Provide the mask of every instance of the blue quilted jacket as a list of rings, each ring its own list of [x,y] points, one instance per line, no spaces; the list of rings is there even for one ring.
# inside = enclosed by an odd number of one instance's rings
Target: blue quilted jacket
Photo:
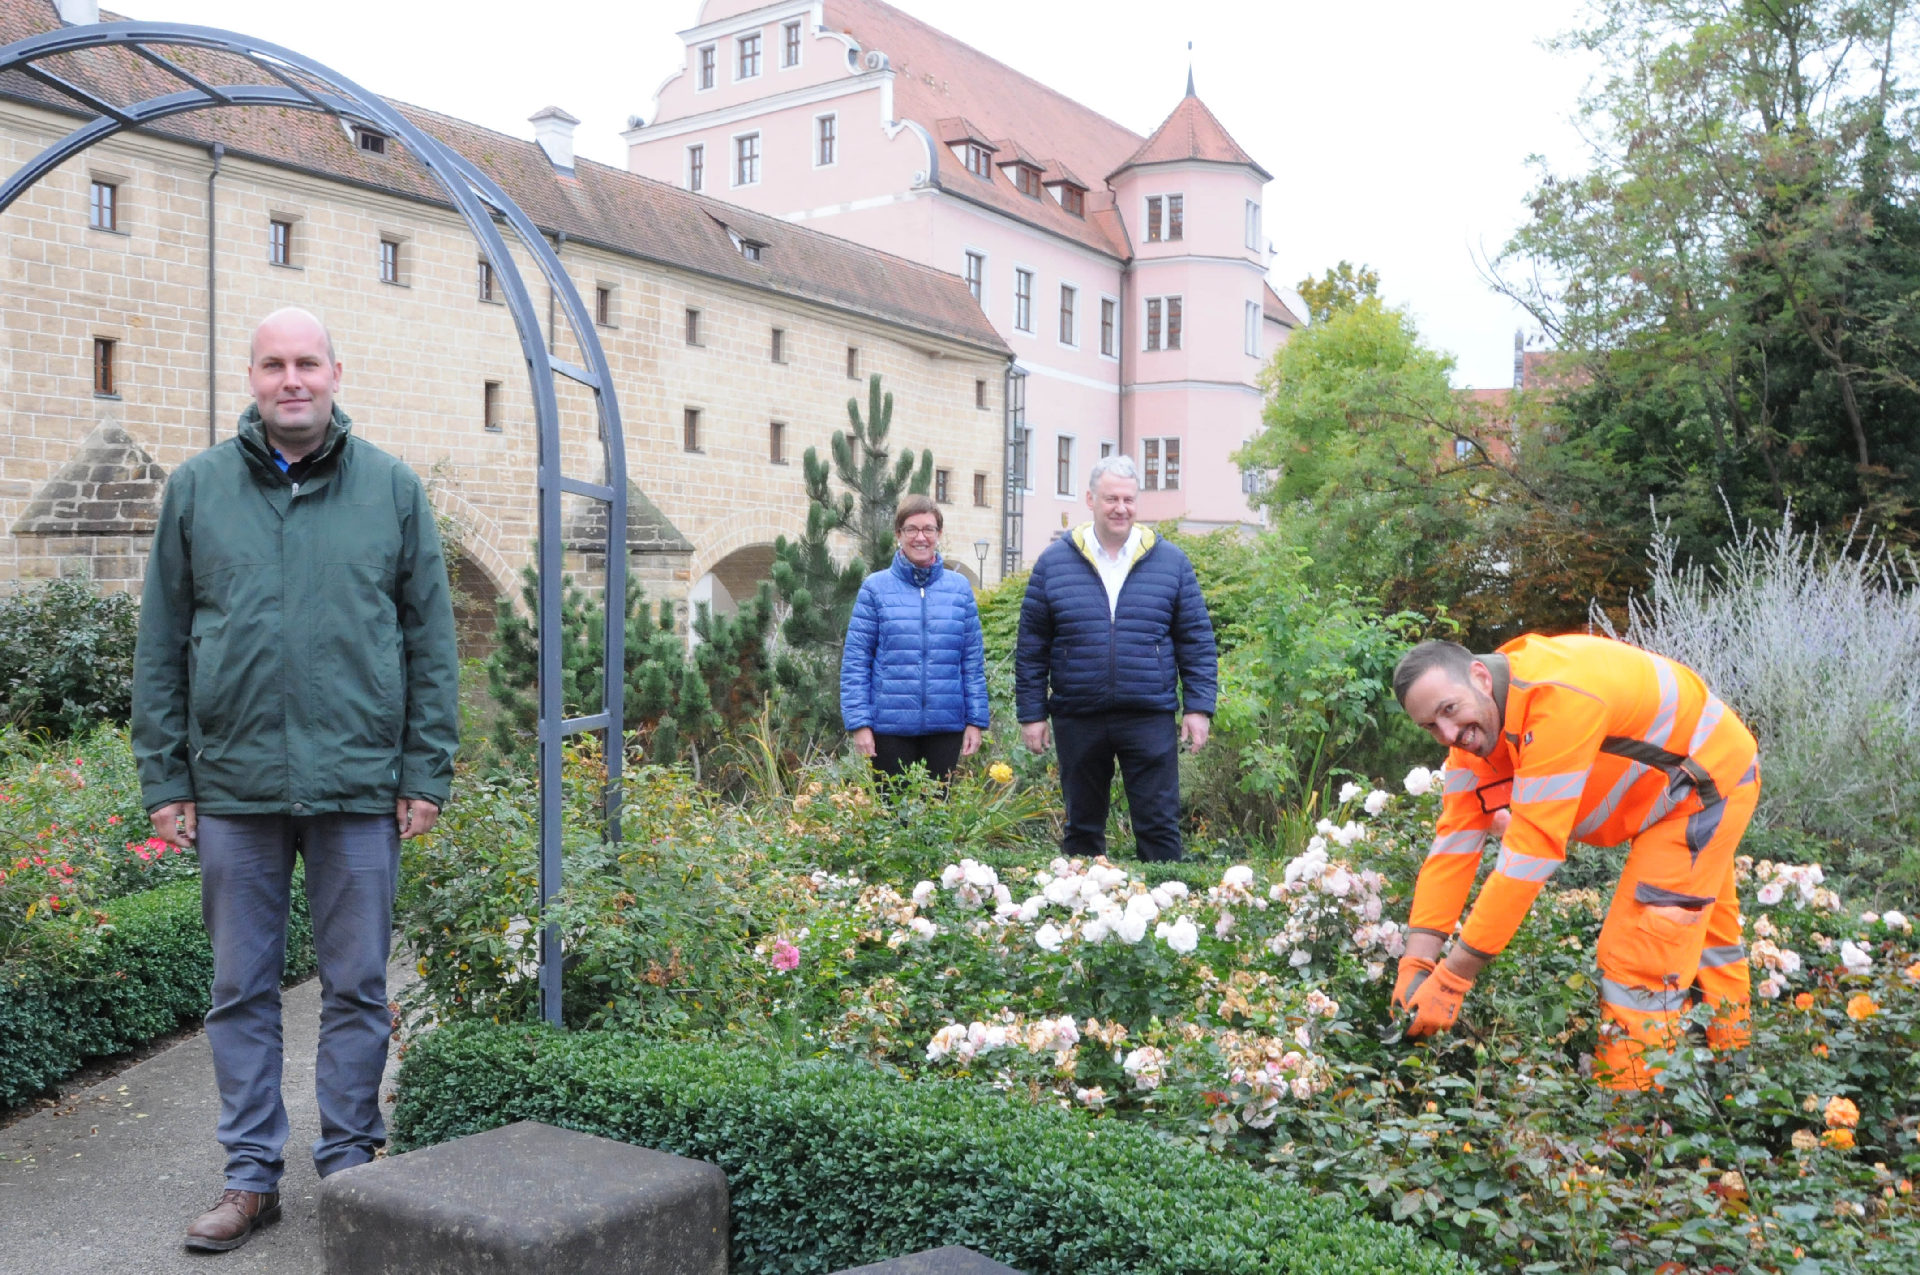
[[[972,587],[963,576],[945,570],[939,561],[926,568],[916,568],[898,551],[891,567],[866,577],[856,598],[843,651],[840,698],[844,726],[848,733],[867,726],[880,735],[913,736],[962,731],[969,724],[985,730],[989,724],[988,692],[985,679],[983,636]]]
[[[1037,558],[1023,599],[1016,656],[1015,691],[1018,720],[1026,724],[1054,716],[1082,716],[1117,710],[1214,713],[1217,692],[1217,654],[1210,621],[1191,562],[1181,550],[1142,527],[1140,543],[1113,610],[1093,556],[1093,526],[1089,522],[1050,544]]]

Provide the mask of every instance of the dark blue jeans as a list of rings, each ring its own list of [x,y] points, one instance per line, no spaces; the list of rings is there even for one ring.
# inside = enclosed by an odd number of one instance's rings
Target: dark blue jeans
[[[1140,859],[1173,861],[1183,857],[1179,824],[1178,719],[1171,713],[1150,711],[1053,718],[1052,725],[1066,809],[1066,827],[1061,850],[1070,857],[1104,854],[1114,763],[1119,762]]]
[[[399,865],[398,833],[393,815],[337,814],[304,817],[201,815],[198,826],[204,921],[213,946],[215,969],[211,1008],[205,1020],[222,1106],[217,1136],[227,1152],[226,1188],[263,1192],[278,1188],[289,1129],[281,1093],[283,1050],[280,983],[283,976],[292,873],[296,854],[303,860],[323,997],[315,1077],[322,1132],[312,1152],[320,1176],[368,1161],[386,1139],[378,1092],[392,1029],[385,984]]]

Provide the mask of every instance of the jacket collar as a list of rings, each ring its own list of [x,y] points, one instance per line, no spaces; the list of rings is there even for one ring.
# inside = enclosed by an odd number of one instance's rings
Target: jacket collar
[[[1095,556],[1097,544],[1093,522],[1089,520],[1075,528],[1071,534],[1072,543],[1084,558],[1098,569],[1099,563]],[[1135,528],[1139,533],[1136,548],[1127,562],[1129,569],[1145,557],[1159,540],[1153,529],[1136,523]]]
[[[896,550],[891,570],[893,574],[905,581],[910,587],[919,588],[929,587],[934,581],[938,579],[944,570],[942,558],[938,555],[930,566],[923,568],[914,566],[906,557],[902,551]]]
[[[243,454],[256,475],[271,483],[286,484],[288,480],[273,458],[273,449],[267,438],[264,425],[256,405],[249,405],[238,421],[237,438]],[[313,456],[312,482],[334,468],[350,434],[352,421],[336,403],[332,408],[327,433]]]

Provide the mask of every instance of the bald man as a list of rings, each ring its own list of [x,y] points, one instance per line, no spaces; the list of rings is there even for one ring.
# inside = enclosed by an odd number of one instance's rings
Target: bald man
[[[199,851],[205,924],[216,961],[211,1008],[205,1019],[221,1101],[218,1136],[226,1151],[225,1191],[185,1234],[188,1249],[228,1251],[277,1218],[287,1118],[280,1094],[282,1066],[280,995],[294,859],[302,859],[323,996],[316,1079],[321,1131],[312,1153],[321,1177],[371,1159],[386,1137],[377,1095],[391,1030],[385,981],[401,840],[430,831],[448,797],[457,738],[457,653],[448,579],[432,509],[420,480],[405,464],[355,435],[335,400],[343,372],[324,324],[302,309],[273,312],[253,332],[247,376],[253,400],[232,438],[184,462],[168,480],[146,575],[136,660],[132,734],[145,802],[158,837]]]

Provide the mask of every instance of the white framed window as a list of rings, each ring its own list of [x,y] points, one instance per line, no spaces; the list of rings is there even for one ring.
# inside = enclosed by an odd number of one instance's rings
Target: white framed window
[[[1180,468],[1181,440],[1177,438],[1148,438],[1141,440],[1141,465],[1142,475],[1141,490],[1146,491],[1180,489]]]
[[[974,299],[984,307],[985,256],[981,253],[969,250],[964,253],[964,277]]]
[[[1100,301],[1100,352],[1102,356],[1117,359],[1119,350],[1119,320],[1118,299],[1104,295]]]
[[[1068,435],[1058,435],[1056,439],[1056,495],[1063,497],[1071,497],[1076,494],[1074,483],[1074,451],[1075,439]]]
[[[89,195],[89,228],[113,232],[119,232],[119,215],[118,184],[96,179],[90,182]]]
[[[292,220],[278,217],[269,219],[269,262],[274,265],[290,267],[294,265],[293,247],[294,227]],[[491,278],[482,280],[487,293],[481,298],[491,300]]]
[[[1077,287],[1063,283],[1060,288],[1058,339],[1061,345],[1077,348],[1079,344],[1077,330]]]
[[[1147,298],[1145,302],[1145,338],[1144,347],[1145,351],[1178,350],[1182,348],[1183,311],[1182,298],[1178,296]]]
[[[984,147],[969,141],[965,149],[965,160],[968,171],[981,179],[991,181],[991,153]]]
[[[814,151],[814,168],[833,166],[837,163],[837,113],[827,113],[815,116]]]
[[[1015,272],[1013,325],[1017,330],[1031,334],[1033,330],[1032,311],[1032,299],[1034,276],[1031,270],[1017,268]]]
[[[760,149],[761,135],[757,132],[734,136],[733,141],[733,167],[731,184],[735,187],[758,185],[760,178]]]
[[[1261,306],[1257,302],[1249,301],[1245,303],[1244,334],[1244,352],[1249,356],[1258,357],[1260,352],[1260,326],[1262,318]]]
[[[1245,246],[1249,251],[1258,252],[1262,251],[1261,206],[1257,201],[1249,199],[1245,204]]]
[[[757,32],[735,36],[736,56],[735,80],[739,81],[758,77],[761,71],[761,35]]]
[[[1099,446],[1099,455],[1102,460],[1114,454],[1116,444],[1111,440],[1102,440]]]
[[[1148,242],[1164,242],[1183,240],[1184,198],[1179,194],[1148,196],[1146,200],[1146,238]]]
[[[1022,492],[1029,493],[1033,492],[1032,471],[1032,440],[1033,432],[1031,428],[1021,427],[1016,430],[1016,472]]]
[[[710,44],[699,47],[696,51],[696,91],[706,91],[715,88],[717,79],[717,46]]]
[[[687,189],[693,192],[701,192],[704,188],[705,158],[705,148],[703,144],[696,144],[686,147],[686,179]]]
[[[782,29],[782,69],[791,69],[801,65],[802,49],[802,24],[797,20],[785,24]]]

